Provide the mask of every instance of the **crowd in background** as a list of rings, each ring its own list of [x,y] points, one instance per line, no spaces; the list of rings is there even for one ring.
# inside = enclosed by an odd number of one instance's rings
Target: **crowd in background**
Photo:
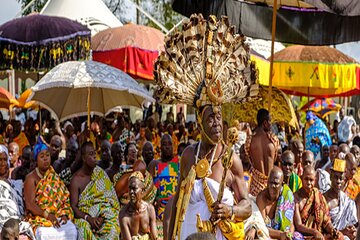
[[[193,144],[201,139],[199,126],[193,122],[185,122],[185,116],[182,108],[175,116],[171,108],[165,119],[161,119],[162,109],[157,105],[154,109],[146,112],[143,120],[134,120],[124,113],[114,114],[111,120],[100,117],[93,117],[89,128],[85,118],[76,118],[60,123],[52,118],[49,112],[43,110],[37,116],[36,120],[20,111],[16,113],[16,120],[0,120],[0,202],[4,202],[7,213],[0,216],[0,226],[4,235],[4,229],[12,229],[20,223],[18,230],[23,238],[38,239],[77,239],[93,239],[97,238],[112,239],[120,236],[124,239],[159,239],[166,238],[169,217],[167,204],[176,191],[179,175],[181,154],[188,145]],[[279,142],[276,152],[275,167],[271,170],[263,191],[252,193],[250,186],[253,177],[251,154],[247,149],[247,143],[253,134],[254,129],[264,125],[255,125],[234,120],[229,123],[223,122],[223,139],[227,141],[227,128],[236,127],[239,133],[239,140],[234,146],[234,151],[241,159],[244,171],[244,178],[254,199],[253,214],[245,227],[246,239],[262,238],[265,231],[271,238],[286,239],[301,239],[307,234],[321,240],[325,235],[330,239],[345,237],[349,239],[355,239],[358,220],[357,208],[360,204],[358,194],[360,190],[360,143],[359,126],[341,111],[339,117],[328,130],[331,140],[324,144],[319,133],[308,142],[304,136],[312,125],[322,120],[311,114],[307,114],[307,124],[298,124],[304,129],[293,129],[281,123],[272,124],[270,131],[274,132]],[[292,218],[283,224],[287,212],[278,208],[289,203],[294,204],[291,214],[296,216],[294,200],[310,196],[298,190],[316,188],[320,190],[313,196],[315,205],[309,205],[309,215],[314,211],[314,226],[293,222]],[[338,132],[341,121],[346,121],[346,131]],[[140,223],[134,225],[133,215],[140,214]],[[301,221],[307,221],[306,216],[301,212]],[[280,184],[271,183],[277,179],[282,179]],[[320,149],[316,151],[314,144],[320,145]],[[269,232],[269,228],[280,232]],[[282,195],[284,202],[278,201]],[[267,203],[260,199],[270,199]],[[260,213],[256,219],[257,209]],[[279,207],[271,207],[273,203]],[[340,160],[346,162],[346,166]]]

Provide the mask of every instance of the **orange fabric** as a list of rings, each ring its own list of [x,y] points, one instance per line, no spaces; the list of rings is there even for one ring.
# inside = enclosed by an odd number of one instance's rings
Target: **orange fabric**
[[[23,154],[22,153],[22,149],[26,146],[29,145],[29,142],[24,132],[21,132],[18,136],[13,139],[13,142],[16,142],[18,144],[19,148],[19,155]]]
[[[67,188],[63,182],[60,178],[51,166],[47,171],[43,177],[38,183],[36,187],[35,200],[37,205],[43,210],[53,214],[58,218],[64,215],[68,217],[69,221],[73,219],[73,212],[71,207],[69,198],[70,194]],[[34,230],[40,226],[49,227],[53,226],[52,222],[40,216],[34,216],[29,211],[27,219],[32,226]]]
[[[267,187],[268,176],[264,175],[263,173],[256,169],[252,167],[250,170],[251,181],[250,184],[250,189],[249,193],[255,197],[263,190]]]
[[[153,130],[152,133],[152,141],[151,141],[153,145],[154,151],[154,159],[159,159],[161,155],[161,139],[156,130]]]
[[[329,209],[326,200],[317,188],[313,188],[304,206],[300,211],[301,218],[302,222],[305,226],[316,230],[322,232],[331,221],[331,219],[329,213]]]
[[[347,196],[353,200],[355,200],[356,197],[360,191],[360,185],[358,181],[354,178],[350,180],[345,184],[344,192],[348,195]]]
[[[173,154],[176,155],[177,155],[177,151],[179,143],[177,136],[176,137],[175,133],[172,134],[173,149]]]

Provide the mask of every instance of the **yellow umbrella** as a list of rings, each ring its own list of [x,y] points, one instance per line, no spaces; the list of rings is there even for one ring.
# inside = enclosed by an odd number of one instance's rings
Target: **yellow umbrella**
[[[258,110],[262,108],[267,108],[268,104],[268,99],[267,95],[268,91],[268,86],[259,86],[259,96],[261,99],[250,102],[235,104],[225,104],[222,109],[225,120],[229,122],[236,119],[242,122],[255,122]],[[292,127],[298,129],[298,123],[296,115],[291,102],[288,96],[280,90],[274,87],[273,86],[271,98],[273,103],[271,106],[271,117],[273,122],[284,122],[288,124]]]
[[[293,45],[282,50],[274,54],[273,85],[279,88],[288,94],[303,96],[323,97],[340,96],[347,96],[356,94],[359,90],[358,80],[360,75],[359,65],[356,60],[346,55],[334,48],[325,46],[311,46]],[[270,85],[268,81],[264,81],[264,79],[260,79],[260,84],[265,85]]]
[[[312,5],[300,0],[246,0],[248,1],[258,3],[265,3],[265,4],[273,6],[272,25],[272,34],[271,49],[269,77],[269,86],[270,86],[268,94],[269,101],[268,104],[268,109],[271,109],[271,105],[272,101],[271,97],[272,95],[272,81],[273,69],[274,51],[274,47],[276,28],[276,20],[278,7],[285,6],[295,7],[302,8],[315,8]]]
[[[250,54],[250,60],[253,62],[255,62],[256,69],[258,73],[258,83],[262,85],[268,85],[269,77],[269,70],[270,62],[259,54],[258,55],[255,51],[251,51]]]

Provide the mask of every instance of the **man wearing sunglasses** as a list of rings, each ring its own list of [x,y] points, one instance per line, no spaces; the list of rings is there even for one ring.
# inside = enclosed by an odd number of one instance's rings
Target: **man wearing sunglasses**
[[[284,175],[283,180],[284,183],[288,185],[292,192],[294,193],[303,186],[300,177],[294,172],[295,166],[295,156],[291,151],[287,150],[282,154],[281,159],[281,167]]]

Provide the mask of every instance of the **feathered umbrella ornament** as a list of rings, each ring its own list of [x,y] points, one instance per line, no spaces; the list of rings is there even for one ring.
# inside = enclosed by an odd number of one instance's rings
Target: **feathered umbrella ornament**
[[[235,27],[229,25],[228,17],[222,17],[218,22],[215,16],[210,16],[207,22],[202,15],[197,15],[193,14],[188,21],[183,23],[182,32],[176,32],[169,36],[165,40],[165,52],[162,52],[156,61],[154,70],[155,80],[158,86],[155,96],[159,102],[168,104],[181,103],[194,106],[198,110],[205,105],[220,106],[224,103],[231,102],[242,102],[257,97],[258,91],[258,86],[256,82],[255,66],[250,67],[250,58],[249,47],[245,42],[245,37],[241,35],[236,34]]]

